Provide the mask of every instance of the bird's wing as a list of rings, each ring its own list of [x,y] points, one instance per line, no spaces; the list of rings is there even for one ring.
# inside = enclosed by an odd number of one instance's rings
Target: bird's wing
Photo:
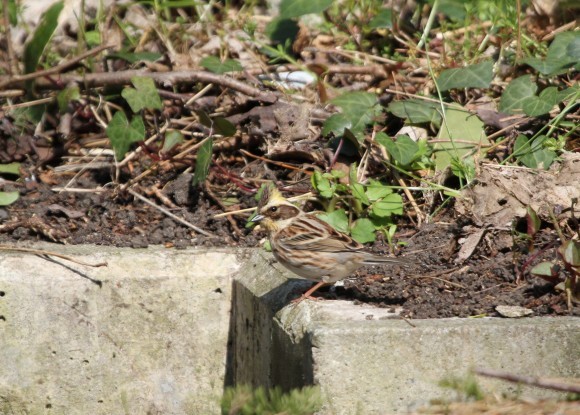
[[[278,243],[285,245],[288,248],[302,250],[308,250],[320,252],[341,252],[346,251],[350,252],[359,250],[364,247],[347,235],[337,231],[330,225],[312,215],[300,215],[287,226],[279,231],[276,236]]]

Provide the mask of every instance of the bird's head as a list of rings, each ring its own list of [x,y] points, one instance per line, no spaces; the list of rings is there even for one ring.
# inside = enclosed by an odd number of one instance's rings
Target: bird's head
[[[258,204],[256,214],[250,221],[260,223],[261,226],[265,228],[268,233],[272,233],[284,227],[294,218],[301,214],[301,210],[285,199],[275,186],[271,184],[263,190],[262,196]]]

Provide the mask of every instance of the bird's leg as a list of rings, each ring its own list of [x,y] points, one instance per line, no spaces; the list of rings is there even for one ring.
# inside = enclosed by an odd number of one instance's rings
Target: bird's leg
[[[294,305],[296,305],[306,299],[311,298],[311,295],[317,290],[328,283],[324,281],[320,281],[312,287],[305,293],[300,297],[291,301]]]

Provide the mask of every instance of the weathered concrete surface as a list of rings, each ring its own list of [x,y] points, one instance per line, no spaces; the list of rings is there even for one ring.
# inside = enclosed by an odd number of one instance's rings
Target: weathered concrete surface
[[[23,253],[0,253],[0,414],[217,414],[224,386],[241,383],[269,387],[279,385],[286,389],[312,384],[320,385],[326,401],[322,415],[406,413],[433,398],[455,397],[436,385],[448,375],[464,376],[472,367],[484,367],[531,376],[580,377],[580,320],[575,318],[481,319],[416,320],[406,323],[385,309],[357,306],[345,301],[306,301],[295,307],[287,305],[294,289],[309,287],[309,282],[286,279],[289,274],[261,250],[176,250],[153,248],[143,250],[49,245],[42,247],[90,262],[108,261],[107,268],[92,268],[57,259],[47,259]],[[516,392],[517,386],[481,379],[482,386],[492,392]],[[544,391],[523,388],[524,395],[546,396]]]
[[[406,323],[384,309],[356,305],[343,301],[304,301],[296,307],[286,305],[290,284],[282,275],[288,275],[276,265],[272,267],[262,264],[254,276],[248,273],[235,284],[234,297],[247,299],[234,304],[235,326],[234,347],[253,369],[259,364],[260,370],[250,371],[238,365],[234,380],[265,386],[280,385],[289,388],[310,384],[320,384],[326,403],[322,414],[385,414],[406,413],[426,404],[432,399],[455,398],[456,394],[437,386],[440,381],[451,376],[465,377],[474,367],[502,370],[523,375],[546,377],[580,377],[580,320],[576,318],[529,318],[518,320],[493,318],[471,319],[415,320]],[[480,378],[479,384],[490,393],[520,393],[532,397],[565,396],[558,393]]]
[[[48,245],[43,248],[63,253],[88,262],[107,261],[109,267],[91,268],[58,259],[47,259],[23,253],[0,253],[0,414],[212,414],[219,413],[219,401],[223,392],[228,340],[232,279],[240,265],[233,251],[171,250],[161,248],[141,250],[121,249],[92,246],[63,247],[58,245]]]

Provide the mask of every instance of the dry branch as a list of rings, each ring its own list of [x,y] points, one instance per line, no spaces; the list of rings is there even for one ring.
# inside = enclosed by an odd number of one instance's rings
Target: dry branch
[[[66,74],[59,75],[59,80],[61,84],[77,83],[87,88],[96,87],[130,85],[132,77],[148,77],[154,80],[155,82],[164,86],[174,86],[178,84],[189,84],[197,82],[211,83],[235,90],[254,98],[259,101],[269,103],[273,103],[277,101],[277,96],[273,93],[264,91],[229,77],[204,71],[151,72],[147,70],[129,70],[117,72],[89,73],[84,75]],[[7,88],[24,88],[25,81],[18,77],[10,77],[4,76],[0,78],[0,85]],[[55,89],[54,83],[47,79],[40,78],[36,80],[36,87],[39,89]]]

